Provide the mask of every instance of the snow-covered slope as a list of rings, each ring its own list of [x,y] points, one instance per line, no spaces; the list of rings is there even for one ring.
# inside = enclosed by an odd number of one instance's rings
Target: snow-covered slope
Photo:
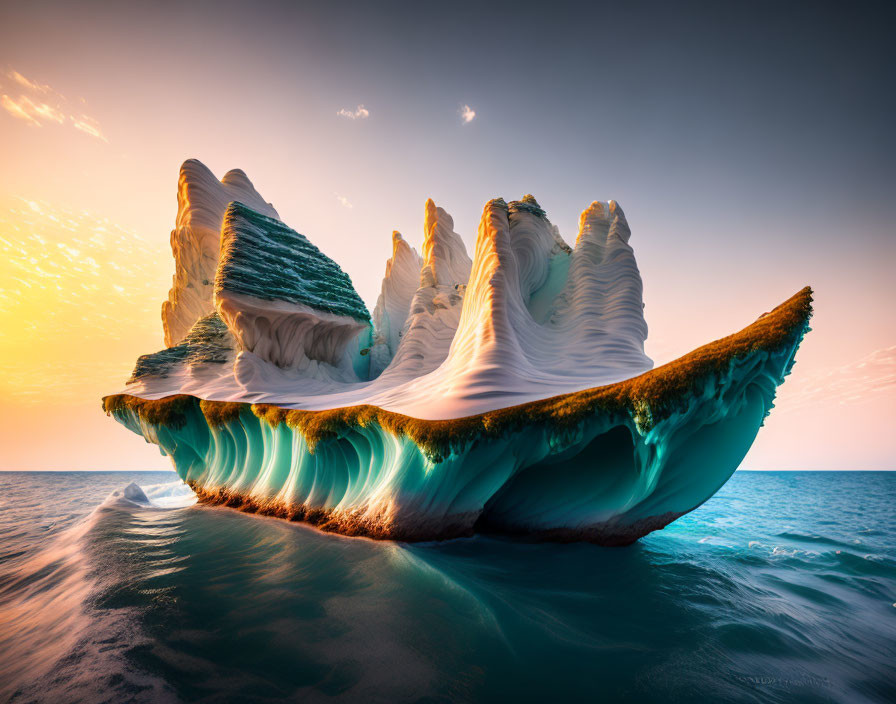
[[[127,392],[148,399],[186,392],[209,400],[275,403],[289,408],[322,409],[366,403],[422,419],[451,419],[626,379],[650,369],[651,363],[642,350],[647,331],[643,316],[642,285],[629,240],[630,231],[618,204],[594,202],[582,215],[575,250],[565,244],[532,195],[518,201],[491,200],[484,208],[472,262],[446,211],[428,200],[425,207],[422,267],[416,253],[397,233],[375,313],[372,345],[363,341],[365,310],[346,275],[319,278],[320,272],[337,266],[299,234],[241,204],[230,208],[240,228],[223,226],[223,257],[218,273],[217,310],[238,341],[235,362],[213,378],[190,370],[168,370],[164,377],[138,376]],[[312,318],[303,318],[303,304],[317,309]],[[309,365],[300,350],[315,349]],[[410,292],[416,268],[416,290]]]

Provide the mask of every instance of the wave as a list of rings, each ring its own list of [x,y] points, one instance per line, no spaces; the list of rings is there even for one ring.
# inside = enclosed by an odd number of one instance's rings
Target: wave
[[[135,475],[0,473],[0,495],[7,497],[14,479],[21,489],[11,507],[0,514],[0,530],[34,522],[31,508],[9,524],[16,507],[40,505],[47,511],[41,525],[57,525],[54,536],[35,534],[15,548],[27,554],[0,564],[0,701],[364,701],[418,701],[436,693],[453,701],[604,699],[645,703],[672,700],[891,701],[896,571],[893,549],[895,475],[862,477],[736,473],[720,498],[625,551],[584,544],[534,544],[510,538],[478,535],[468,539],[415,544],[349,539],[296,524],[199,505],[165,509],[151,502],[186,494],[181,483]],[[850,550],[780,538],[780,532],[835,538],[857,534],[871,523],[883,533]],[[816,527],[818,512],[837,520],[826,528]],[[76,508],[82,516],[65,529],[58,528]],[[127,488],[133,480],[146,500]]]
[[[98,678],[108,677],[110,671],[123,674],[115,689],[122,699],[162,701],[172,698],[165,685],[142,672],[123,665],[127,651],[145,640],[134,626],[134,620],[128,608],[97,610],[96,605],[118,585],[121,574],[109,570],[109,539],[125,524],[137,524],[142,532],[164,524],[164,514],[196,504],[196,497],[186,484],[180,480],[143,486],[133,482],[110,493],[100,504],[74,524],[58,532],[37,552],[20,551],[21,558],[5,560],[0,571],[0,605],[3,625],[0,634],[0,699],[15,701],[45,700],[47,683],[61,677],[67,681],[65,692],[57,692],[58,700],[91,700]]]

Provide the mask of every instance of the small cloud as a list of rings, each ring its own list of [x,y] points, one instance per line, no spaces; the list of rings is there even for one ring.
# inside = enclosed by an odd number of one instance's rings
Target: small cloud
[[[31,80],[16,71],[7,71],[6,76],[17,84],[19,94],[17,98],[4,94],[0,98],[0,105],[12,116],[34,126],[41,126],[48,123],[63,125],[67,123],[83,133],[106,142],[109,142],[102,133],[97,121],[89,116],[83,114],[79,117],[72,115],[66,117],[69,101],[63,96],[55,91],[48,85]],[[82,97],[81,102],[85,102]]]
[[[346,196],[342,195],[336,194],[336,198],[342,206],[348,209],[352,209],[353,207],[352,203],[350,203]]]
[[[362,103],[353,111],[345,108],[341,109],[337,112],[337,115],[343,117],[354,120],[357,119],[365,119],[369,117],[369,111]]]
[[[466,104],[461,107],[460,113],[461,119],[463,124],[468,124],[473,121],[477,113],[468,105]]]

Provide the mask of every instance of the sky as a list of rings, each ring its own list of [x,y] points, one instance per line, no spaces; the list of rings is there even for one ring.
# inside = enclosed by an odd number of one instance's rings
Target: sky
[[[178,166],[196,157],[218,174],[241,167],[286,223],[306,235],[345,269],[372,310],[396,228],[419,249],[426,197],[447,209],[471,253],[482,208],[488,199],[533,193],[567,241],[574,241],[579,213],[594,199],[616,199],[625,209],[644,283],[649,354],[658,365],[745,326],[807,284],[815,289],[815,317],[773,411],[742,466],[751,469],[896,469],[896,286],[896,229],[891,211],[896,185],[895,111],[896,13],[885,4],[765,3],[275,3],[259,2],[31,2],[0,5],[0,469],[167,469],[168,459],[101,413],[100,397],[121,390],[137,356],[163,347],[160,309],[174,274],[169,239],[175,221]]]

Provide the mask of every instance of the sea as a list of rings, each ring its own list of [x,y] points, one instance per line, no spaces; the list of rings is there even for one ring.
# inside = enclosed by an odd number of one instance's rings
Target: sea
[[[484,536],[440,542],[408,544],[329,535],[305,525],[199,504],[173,472],[0,472],[0,701],[23,702],[657,702],[896,702],[896,472],[737,472],[716,496],[695,511],[629,547],[539,543]]]

